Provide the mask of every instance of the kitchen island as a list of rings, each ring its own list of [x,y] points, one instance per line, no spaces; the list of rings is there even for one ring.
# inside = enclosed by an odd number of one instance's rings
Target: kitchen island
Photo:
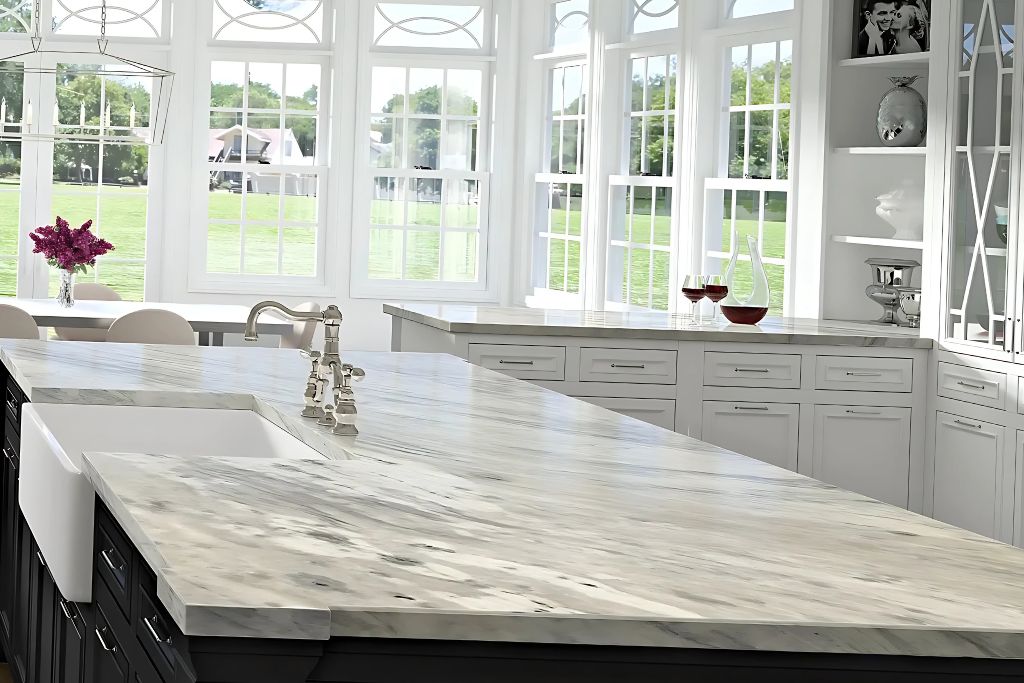
[[[254,410],[320,452],[322,459],[270,460],[89,453],[84,471],[97,492],[98,527],[124,549],[139,584],[130,612],[151,597],[162,620],[151,644],[145,630],[101,632],[92,650],[108,651],[102,633],[117,635],[122,648],[167,681],[543,681],[704,680],[871,681],[1018,680],[1024,672],[1024,553],[997,542],[442,355],[348,353],[369,374],[358,390],[360,436],[332,437],[298,416],[307,367],[297,352],[262,349],[159,347],[3,340],[0,359],[26,401]],[[81,620],[91,619],[89,606],[77,606]]]

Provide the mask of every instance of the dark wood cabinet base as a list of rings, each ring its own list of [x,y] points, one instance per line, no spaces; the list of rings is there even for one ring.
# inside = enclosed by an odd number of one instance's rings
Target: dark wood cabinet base
[[[765,652],[355,638],[308,641],[188,637],[181,634],[156,598],[156,577],[105,508],[97,501],[92,605],[65,602],[56,587],[17,504],[20,435],[18,417],[25,397],[0,368],[0,389],[7,392],[0,485],[0,646],[16,683],[752,683],[948,683],[1024,681],[1024,661],[809,654]]]

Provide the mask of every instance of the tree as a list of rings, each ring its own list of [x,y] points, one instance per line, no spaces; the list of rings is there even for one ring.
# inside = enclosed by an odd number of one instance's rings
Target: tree
[[[440,119],[421,119],[409,128],[411,137],[407,144],[410,166],[424,166],[434,169],[439,169],[441,128]],[[442,112],[442,88],[436,85],[430,85],[409,94],[407,113],[435,116],[440,116]],[[478,103],[475,97],[466,94],[455,88],[450,88],[448,92],[448,113],[466,116],[478,116]],[[401,94],[395,94],[383,107],[383,114],[392,114],[405,113],[405,97]],[[391,126],[385,126],[378,129],[382,134],[382,143],[392,145],[399,144],[398,135]],[[472,152],[475,156],[475,138]]]
[[[312,156],[315,151],[316,129],[315,114],[317,109],[318,87],[313,85],[300,96],[287,96],[285,106],[288,110],[309,111],[310,115],[287,116],[285,120],[285,129],[291,129],[297,140],[300,149],[305,156]],[[212,83],[211,88],[211,107],[242,109],[244,93],[242,85],[235,83]],[[249,97],[248,108],[253,109],[279,109],[281,105],[281,95],[270,84],[253,81],[249,83]],[[276,128],[280,125],[275,115],[257,115],[250,115],[250,127],[258,129],[265,128]],[[240,115],[227,114],[222,122],[226,124],[230,121],[240,121]]]
[[[750,146],[748,176],[760,178],[771,176],[771,149],[773,132],[772,111],[750,112]],[[776,63],[771,61],[750,69],[750,104],[769,104],[775,101],[775,77]],[[788,111],[779,111],[777,178],[788,178],[790,132]],[[730,146],[734,151],[729,166],[729,177],[743,177],[744,129],[734,123],[730,128],[730,135],[735,137]],[[731,103],[735,106],[746,105],[747,71],[747,62],[733,65],[731,76]],[[779,63],[779,103],[790,103],[790,91],[792,64],[789,59]]]

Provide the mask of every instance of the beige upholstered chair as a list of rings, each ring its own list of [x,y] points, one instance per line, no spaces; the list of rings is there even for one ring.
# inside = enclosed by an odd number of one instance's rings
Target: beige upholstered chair
[[[0,338],[23,339],[40,339],[40,331],[33,317],[21,309],[7,304],[0,304]]]
[[[158,309],[142,309],[125,315],[114,321],[107,334],[107,342],[179,345],[196,345],[195,333],[187,320],[176,313]]]
[[[280,347],[288,349],[308,349],[315,333],[316,329],[316,322],[310,321],[304,322],[296,322],[293,326],[292,332],[281,336]],[[294,310],[301,312],[320,312],[321,308],[316,302],[305,302],[294,307]]]
[[[74,284],[74,296],[78,300],[121,301],[121,297],[115,290],[103,284],[83,282]],[[84,341],[99,342],[106,341],[107,329],[91,329],[56,327],[54,331],[58,339],[65,341]]]

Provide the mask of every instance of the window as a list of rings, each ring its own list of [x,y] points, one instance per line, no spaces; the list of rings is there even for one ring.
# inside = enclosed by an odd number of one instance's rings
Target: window
[[[706,180],[706,271],[721,272],[737,239],[744,259],[738,271],[741,278],[749,273],[749,258],[745,257],[747,235],[755,237],[762,255],[772,291],[770,312],[781,315],[785,299],[785,271],[789,221],[790,93],[793,44],[789,39],[770,42],[743,44],[728,48],[726,105],[724,109],[725,152],[720,160],[719,176]],[[737,294],[744,294],[741,286]]]
[[[319,63],[279,62],[216,61],[211,64],[210,109],[207,160],[209,175],[206,269],[209,274],[263,277],[316,277],[322,189],[325,171],[318,143],[323,68]]]
[[[679,28],[679,0],[632,0],[631,32],[636,34]]]
[[[324,0],[212,0],[212,38],[217,41],[263,42],[297,44],[318,44],[323,41],[325,13]]]
[[[21,125],[23,110],[23,94],[24,76],[21,63],[8,62],[3,64],[4,70],[0,71],[0,137],[0,296],[15,296],[17,292],[21,199],[21,176],[22,142],[2,141],[2,133],[17,132]]]
[[[427,297],[486,291],[487,246],[492,81],[491,64],[483,54],[488,51],[491,16],[488,4],[408,3],[369,3],[373,24],[368,92],[362,102],[366,113],[362,159],[369,172],[357,174],[367,179],[356,191],[363,199],[357,252],[368,256],[353,263],[354,290],[358,295],[408,292]],[[409,50],[419,51],[415,57],[403,56]]]
[[[480,5],[454,5],[403,3],[377,3],[375,7],[374,24],[374,46],[381,47],[452,49],[463,49],[478,50],[484,47],[484,7]]]
[[[0,0],[0,32],[7,33],[31,33],[32,27],[33,0]]]
[[[561,0],[554,4],[552,15],[553,22],[551,27],[552,39],[552,47],[558,47],[585,44],[589,37],[589,0]]]
[[[115,244],[115,250],[99,261],[86,277],[113,287],[127,300],[142,300],[144,294],[149,168],[149,150],[148,146],[108,141],[108,137],[99,137],[95,143],[57,142],[53,145],[51,193],[53,212],[65,218],[75,227],[89,220],[93,220],[93,232]],[[114,74],[108,76],[82,72],[78,64],[59,64],[56,69],[57,95],[54,129],[56,136],[79,131],[113,138],[149,124],[151,96],[148,79]],[[55,294],[58,281],[55,273],[51,272],[50,292]]]
[[[734,19],[756,16],[791,10],[794,8],[794,0],[728,0],[726,17]]]
[[[632,306],[668,311],[670,302],[673,243],[673,164],[678,58],[674,53],[631,57],[627,99],[628,119],[628,145],[624,146],[626,157],[623,163],[625,174],[611,177],[606,282],[607,305],[611,307]]]
[[[106,34],[111,37],[158,38],[162,35],[162,28],[164,21],[164,0],[106,0]],[[103,6],[96,0],[52,0],[52,29],[53,33],[81,36],[99,36],[103,14]]]

